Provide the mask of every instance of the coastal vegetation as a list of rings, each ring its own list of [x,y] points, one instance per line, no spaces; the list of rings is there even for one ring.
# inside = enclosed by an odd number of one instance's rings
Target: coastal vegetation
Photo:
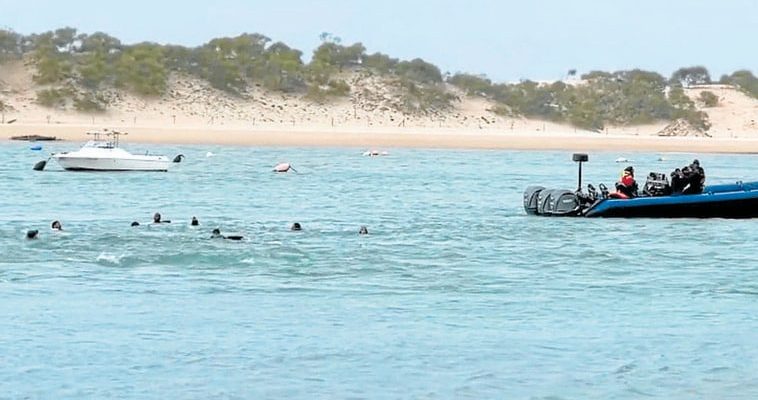
[[[748,95],[754,98],[758,98],[758,78],[755,77],[751,71],[745,70],[740,70],[728,75],[721,76],[720,83],[732,85],[738,88]]]
[[[399,112],[411,114],[439,114],[453,107],[460,96],[480,97],[493,102],[492,112],[505,116],[534,118],[568,124],[585,129],[599,131],[610,125],[635,125],[683,119],[701,130],[709,129],[708,118],[685,93],[684,88],[712,83],[709,72],[702,66],[681,68],[667,78],[655,72],[635,69],[609,72],[591,71],[578,77],[575,68],[568,72],[569,81],[544,83],[528,80],[512,83],[496,83],[484,76],[464,73],[445,74],[437,66],[422,59],[402,60],[380,53],[369,53],[361,43],[343,44],[340,38],[327,33],[320,35],[321,43],[306,62],[301,51],[257,33],[215,39],[196,47],[148,43],[126,44],[103,32],[87,34],[68,27],[38,34],[23,35],[7,30],[0,30],[0,63],[15,60],[23,60],[34,67],[34,82],[38,85],[37,103],[47,107],[72,107],[83,112],[100,112],[106,110],[114,90],[121,90],[145,97],[160,97],[169,90],[171,75],[186,74],[206,81],[210,86],[234,96],[245,97],[258,88],[270,91],[300,95],[316,103],[329,103],[352,95],[351,74],[358,73],[382,78],[386,86],[398,95],[393,104]],[[758,97],[758,79],[749,71],[738,71],[721,78],[720,83],[733,85],[753,97]],[[718,106],[718,97],[711,92],[703,91],[697,101],[707,107]]]
[[[717,95],[710,91],[701,91],[699,96],[699,100],[702,102],[705,107],[714,107],[718,106],[719,102],[719,99]]]

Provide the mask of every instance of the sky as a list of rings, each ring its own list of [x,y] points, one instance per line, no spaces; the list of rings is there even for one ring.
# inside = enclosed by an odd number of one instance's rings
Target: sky
[[[21,1],[0,0],[0,27],[25,34],[42,32],[69,25],[85,33],[103,31],[129,43],[145,41],[197,46],[215,37],[234,36],[243,33],[260,33],[304,51],[306,58],[320,43],[319,34],[328,32],[341,38],[343,45],[361,41],[371,53],[377,51],[402,59],[422,58],[439,66],[443,71],[485,74],[495,81],[540,80],[563,79],[569,69],[576,69],[580,74],[591,70],[648,69],[667,75],[682,66],[703,65],[709,69],[714,79],[738,69],[758,70],[758,55],[754,43],[758,35],[758,1],[748,0],[443,0],[283,0],[127,1],[41,0]]]

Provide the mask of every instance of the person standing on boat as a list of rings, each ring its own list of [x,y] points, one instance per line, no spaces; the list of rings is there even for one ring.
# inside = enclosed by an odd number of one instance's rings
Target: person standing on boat
[[[700,165],[699,160],[695,159],[690,165],[686,166],[681,169],[677,168],[671,175],[671,184],[673,193],[690,194],[697,194],[702,193],[704,187],[705,175],[704,170]]]
[[[681,168],[676,168],[671,174],[671,186],[673,194],[678,194],[682,193],[687,184],[685,176],[685,173],[688,169],[688,167],[685,167],[683,172]]]
[[[627,166],[624,170],[621,177],[619,182],[616,183],[616,191],[624,195],[629,198],[637,197],[638,185],[634,178],[634,170],[632,166]]]
[[[688,174],[686,174],[686,177],[688,185],[683,189],[683,194],[699,194],[703,192],[705,177],[704,169],[700,165],[699,160],[695,159],[687,168],[688,170]]]

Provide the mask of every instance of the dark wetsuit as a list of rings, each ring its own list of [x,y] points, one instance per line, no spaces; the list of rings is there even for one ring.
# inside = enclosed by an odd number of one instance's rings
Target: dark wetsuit
[[[685,172],[678,168],[671,173],[671,188],[673,193],[681,193],[687,185],[687,181],[685,177]],[[685,170],[688,170],[688,167],[685,167]]]
[[[703,192],[705,177],[704,169],[697,164],[692,163],[688,168],[689,172],[685,177],[687,184],[682,193],[685,194],[699,194]]]

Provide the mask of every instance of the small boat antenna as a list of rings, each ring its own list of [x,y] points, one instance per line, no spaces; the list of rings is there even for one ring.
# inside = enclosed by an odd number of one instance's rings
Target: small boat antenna
[[[582,164],[583,162],[587,162],[589,159],[587,154],[581,153],[574,153],[572,157],[573,161],[578,163],[579,164],[578,173],[578,191],[581,191],[582,183]]]
[[[122,132],[114,130],[110,133],[113,137],[113,141],[114,147],[119,147],[119,136],[122,135],[128,135],[128,133],[126,132]]]

